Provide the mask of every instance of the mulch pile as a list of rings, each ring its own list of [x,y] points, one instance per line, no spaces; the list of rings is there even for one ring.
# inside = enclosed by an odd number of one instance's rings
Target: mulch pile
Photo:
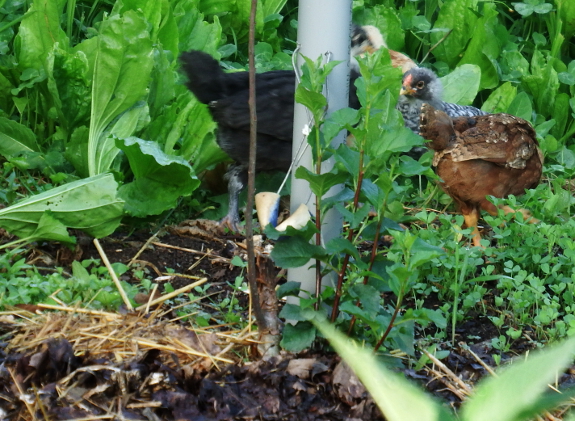
[[[74,420],[91,419],[162,420],[308,420],[379,420],[379,412],[363,387],[334,354],[293,356],[286,354],[252,363],[243,363],[242,359],[256,343],[248,329],[238,332],[194,330],[177,323],[157,317],[158,312],[146,315],[134,313],[120,314],[91,311],[77,313],[78,308],[60,312],[36,315],[20,310],[0,314],[0,333],[3,340],[0,344],[0,420]]]

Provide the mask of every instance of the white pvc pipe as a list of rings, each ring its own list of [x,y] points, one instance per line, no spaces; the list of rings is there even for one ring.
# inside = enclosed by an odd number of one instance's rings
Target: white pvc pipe
[[[297,61],[299,69],[303,61],[302,55],[315,60],[329,52],[330,59],[344,62],[335,67],[327,79],[328,95],[328,115],[334,111],[348,106],[349,86],[349,66],[352,0],[299,0],[298,33],[299,54]],[[306,203],[315,216],[315,198],[311,194],[307,181],[294,178],[292,172],[290,205],[292,214],[302,203]],[[300,147],[301,142],[306,142],[302,133],[309,120],[308,113],[303,105],[295,103],[294,117],[293,148],[294,157]],[[315,293],[315,270],[307,267],[313,262],[309,261],[305,266],[288,270],[288,280],[300,282],[303,289]],[[338,212],[331,210],[322,221],[322,231],[324,243],[342,233],[342,219]],[[313,171],[311,150],[308,146],[299,164]],[[345,142],[345,132],[341,132],[333,141],[336,145]],[[324,171],[328,171],[333,165],[333,161],[326,161],[323,166]],[[335,195],[341,188],[335,187],[327,196]],[[297,303],[296,297],[289,297],[288,302]],[[334,278],[324,280],[324,284],[333,282]]]

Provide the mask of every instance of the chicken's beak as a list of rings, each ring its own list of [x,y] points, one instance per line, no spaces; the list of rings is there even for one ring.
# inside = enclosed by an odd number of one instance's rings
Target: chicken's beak
[[[378,49],[373,46],[374,45],[368,44],[370,45],[365,46],[365,52],[372,54],[373,53],[377,51]]]
[[[400,94],[401,95],[414,95],[416,91],[410,87],[405,85],[401,87]]]

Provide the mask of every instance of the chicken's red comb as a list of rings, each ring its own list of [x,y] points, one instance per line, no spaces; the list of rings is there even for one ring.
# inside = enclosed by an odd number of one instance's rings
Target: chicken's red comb
[[[405,78],[403,82],[403,87],[408,86],[410,87],[412,83],[413,77],[413,75],[412,74],[408,74]]]

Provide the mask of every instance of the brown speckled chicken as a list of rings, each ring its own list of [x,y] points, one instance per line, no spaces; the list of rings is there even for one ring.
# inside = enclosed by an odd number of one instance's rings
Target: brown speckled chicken
[[[479,247],[481,238],[477,226],[481,208],[493,215],[497,215],[497,207],[485,198],[489,195],[500,198],[523,194],[525,189],[534,188],[539,184],[542,172],[543,157],[538,145],[535,132],[530,123],[520,118],[504,113],[480,116],[451,118],[445,112],[434,109],[430,104],[425,104],[421,107],[420,124],[421,136],[428,140],[427,146],[435,152],[433,163],[440,178],[440,186],[457,204],[464,217],[467,227],[473,228],[473,245]],[[504,213],[520,212],[527,218],[531,217],[529,211],[522,209],[516,211],[504,205]],[[533,223],[539,222],[532,217],[529,221]]]

